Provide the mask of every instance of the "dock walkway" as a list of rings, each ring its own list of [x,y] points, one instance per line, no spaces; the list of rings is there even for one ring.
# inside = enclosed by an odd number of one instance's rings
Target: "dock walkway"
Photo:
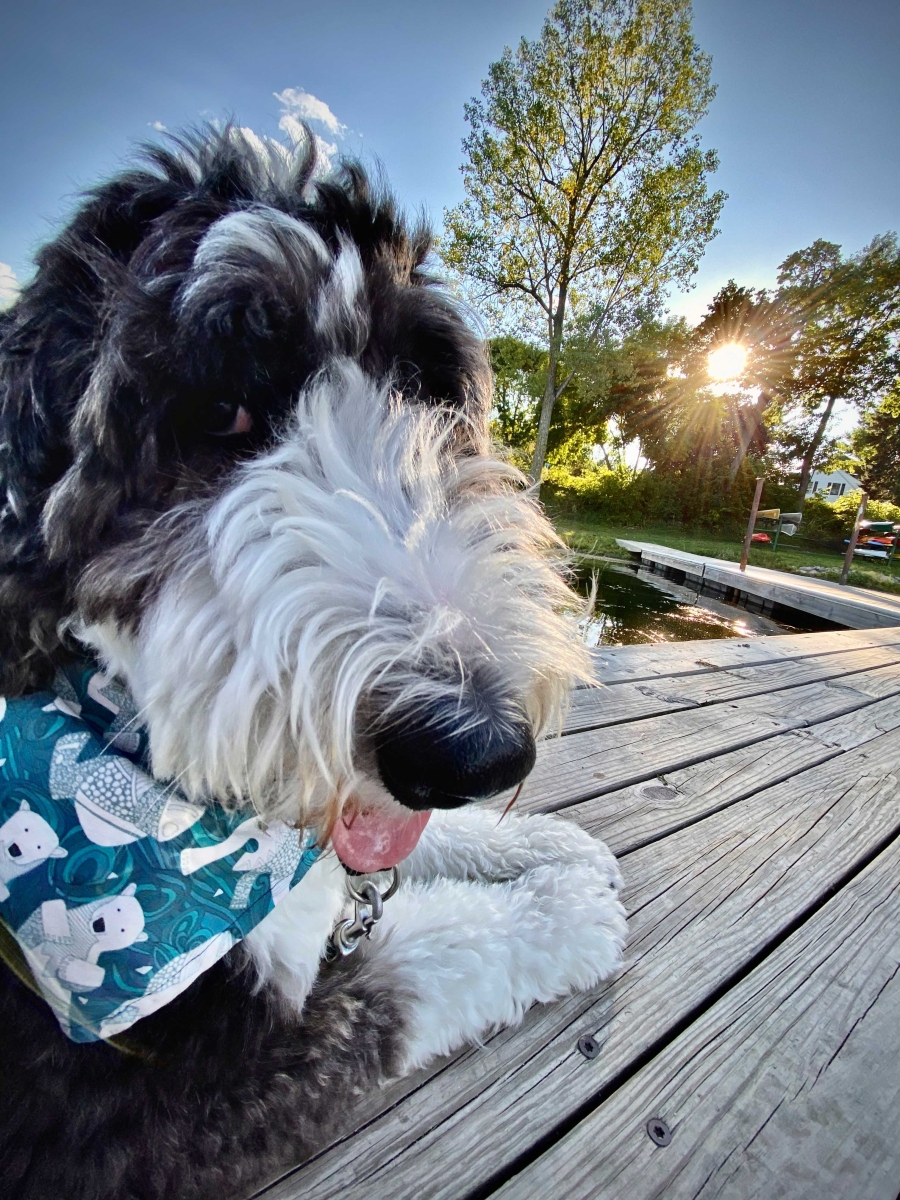
[[[630,921],[626,967],[617,979],[586,994],[532,1009],[522,1024],[359,1101],[341,1140],[259,1193],[266,1200],[546,1200],[685,1200],[697,1198],[894,1200],[900,1188],[900,688],[900,627],[761,638],[612,648],[596,652],[597,674],[606,687],[576,691],[564,737],[545,743],[518,805],[521,810],[558,810],[607,842],[620,858]]]
[[[699,555],[659,545],[626,539],[616,539],[618,545],[640,560],[641,565],[664,571],[700,591],[756,608],[765,613],[781,608],[809,614],[835,625],[855,629],[879,628],[900,624],[900,596],[840,584],[826,580],[749,565],[742,574],[738,563]]]

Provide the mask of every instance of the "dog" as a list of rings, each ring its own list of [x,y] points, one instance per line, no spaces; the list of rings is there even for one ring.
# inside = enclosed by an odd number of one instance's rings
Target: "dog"
[[[594,986],[618,968],[626,935],[616,862],[604,845],[559,817],[516,817],[478,803],[520,785],[534,765],[536,739],[558,728],[572,682],[591,674],[555,534],[517,472],[490,451],[491,376],[484,348],[455,300],[432,278],[430,232],[400,215],[386,188],[351,161],[328,173],[317,163],[312,136],[291,151],[239,128],[198,130],[145,148],[139,164],[89,193],[67,227],[38,253],[36,275],[0,319],[0,689],[11,702],[50,690],[44,713],[79,713],[58,691],[59,670],[89,653],[106,683],[132,698],[156,789],[174,788],[186,826],[211,806],[235,817],[233,843],[261,874],[272,826],[315,841],[319,856],[262,921],[180,993],[115,1040],[70,1041],[26,979],[3,966],[0,987],[0,1193],[18,1200],[189,1200],[245,1194],[333,1137],[355,1096],[520,1020],[530,1005]],[[75,879],[78,855],[59,849],[52,829],[37,865]],[[70,733],[61,795],[83,788]],[[403,882],[375,925],[386,872],[399,864]],[[133,930],[118,941],[151,944],[132,884]],[[115,836],[80,791],[79,812],[115,847]],[[106,956],[97,947],[81,974],[101,979]],[[362,923],[328,959],[333,929]],[[11,893],[37,875],[8,872]],[[369,899],[353,911],[347,884]]]

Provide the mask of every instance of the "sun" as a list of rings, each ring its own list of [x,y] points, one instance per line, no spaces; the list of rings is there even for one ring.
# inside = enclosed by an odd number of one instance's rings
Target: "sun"
[[[708,354],[708,370],[711,378],[720,382],[727,382],[736,380],[743,372],[746,365],[747,349],[736,343],[728,343],[720,346]]]

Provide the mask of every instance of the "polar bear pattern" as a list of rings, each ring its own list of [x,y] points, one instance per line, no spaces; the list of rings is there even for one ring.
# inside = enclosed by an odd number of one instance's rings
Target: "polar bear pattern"
[[[84,834],[95,844],[109,847],[125,845],[148,836],[160,842],[169,841],[187,830],[200,819],[205,811],[203,807],[189,802],[178,792],[157,782],[126,758],[102,754],[82,762],[77,759],[93,737],[87,733],[73,733],[62,736],[54,746],[49,775],[49,786],[52,798],[73,800]]]
[[[69,909],[63,900],[45,901],[17,930],[18,941],[30,952],[29,961],[38,975],[52,978],[70,992],[86,992],[101,987],[105,977],[105,969],[98,964],[98,957],[104,952],[124,949],[146,939],[144,911],[135,896],[136,886],[132,883],[120,894]]]
[[[255,883],[260,876],[267,874],[273,902],[277,902],[289,887],[291,879],[309,848],[309,839],[296,829],[276,820],[264,824],[258,816],[247,819],[235,828],[227,839],[212,846],[186,848],[180,853],[181,873],[188,875],[233,853],[252,839],[258,844],[255,850],[246,852],[234,863],[233,870],[244,875],[236,887],[229,906],[233,910],[241,910],[247,906]]]
[[[234,865],[234,871],[245,873],[236,888],[230,904],[231,909],[241,909],[247,906],[254,885],[260,876],[267,874],[273,903],[277,903],[290,886],[291,880],[308,848],[308,840],[297,830],[278,821],[271,821],[262,833],[255,835],[258,842],[258,850],[245,852]]]
[[[96,673],[88,680],[87,693],[96,703],[109,710],[113,717],[107,732],[110,745],[125,753],[136,754],[140,748],[141,739],[137,723],[138,711],[129,692],[119,680],[104,673]]]
[[[61,847],[56,833],[47,821],[31,810],[27,800],[22,800],[18,811],[0,826],[0,902],[10,898],[9,882],[42,865],[50,859],[58,859],[67,857],[67,850]]]

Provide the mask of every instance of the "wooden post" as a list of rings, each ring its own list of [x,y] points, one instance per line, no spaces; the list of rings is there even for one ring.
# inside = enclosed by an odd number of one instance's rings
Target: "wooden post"
[[[861,494],[861,498],[854,525],[849,541],[839,582],[844,585],[847,581],[859,535],[860,528],[866,509],[868,496],[864,490]]]
[[[744,573],[747,565],[752,536],[754,530],[764,482],[763,476],[756,479],[756,487],[749,520],[742,550],[740,569]]]

